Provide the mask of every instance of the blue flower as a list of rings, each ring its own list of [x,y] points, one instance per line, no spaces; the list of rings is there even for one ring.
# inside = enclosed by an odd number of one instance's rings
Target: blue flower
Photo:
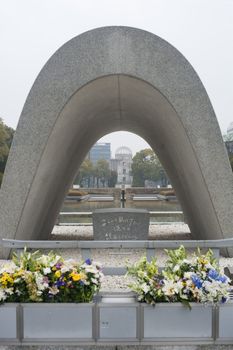
[[[202,286],[202,282],[200,278],[196,275],[195,274],[191,276],[192,281],[197,288],[200,289]]]
[[[211,269],[208,274],[208,277],[212,279],[212,280],[219,281],[223,283],[226,283],[227,281],[227,277],[224,275],[220,275],[216,270],[212,269]]]
[[[223,283],[226,283],[227,281],[227,277],[224,275],[219,275],[219,279],[218,280]]]
[[[90,260],[89,258],[85,260],[85,262],[87,265],[91,265],[92,263],[91,258]]]
[[[222,298],[221,302],[224,303],[227,301],[227,298],[223,297]]]
[[[208,277],[212,279],[217,281],[219,278],[219,274],[216,270],[212,269],[208,272]]]

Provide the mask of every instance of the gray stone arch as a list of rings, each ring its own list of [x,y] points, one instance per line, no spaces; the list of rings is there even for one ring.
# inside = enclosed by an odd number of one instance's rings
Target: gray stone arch
[[[233,199],[233,188],[232,175],[216,117],[207,94],[200,80],[189,62],[170,44],[153,34],[137,29],[125,27],[104,27],[87,32],[74,38],[61,47],[49,60],[39,74],[27,98],[21,115],[8,160],[0,195],[0,236],[18,239],[46,239],[51,231],[67,190],[73,179],[78,167],[93,143],[106,133],[119,130],[128,130],[141,136],[149,143],[159,156],[175,188],[194,238],[203,239],[212,239],[232,237]]]

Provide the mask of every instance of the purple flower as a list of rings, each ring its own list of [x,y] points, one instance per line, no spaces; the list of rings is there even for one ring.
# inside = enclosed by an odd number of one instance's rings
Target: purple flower
[[[153,278],[156,283],[161,286],[164,285],[164,281],[162,277],[155,275],[154,278]]]
[[[85,262],[87,265],[91,265],[92,263],[91,258],[90,260],[89,258],[85,260]]]
[[[223,297],[222,298],[221,302],[224,303],[227,301],[227,298]]]
[[[58,288],[65,285],[65,282],[61,280],[57,280],[59,281],[55,282],[55,286],[59,287]]]

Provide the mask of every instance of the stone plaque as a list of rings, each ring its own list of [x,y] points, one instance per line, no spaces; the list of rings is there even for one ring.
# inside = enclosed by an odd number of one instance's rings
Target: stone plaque
[[[93,212],[93,226],[94,240],[148,240],[149,220],[149,211],[142,209],[112,208],[114,209],[98,209]]]

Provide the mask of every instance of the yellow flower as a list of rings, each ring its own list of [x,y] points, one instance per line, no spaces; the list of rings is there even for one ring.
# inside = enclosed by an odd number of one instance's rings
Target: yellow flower
[[[17,279],[24,275],[24,271],[25,270],[21,269],[19,270],[13,274],[13,278],[16,279]]]
[[[62,277],[61,276],[61,271],[57,270],[55,273],[55,276],[58,278]]]
[[[207,263],[210,262],[206,259],[204,258],[206,257],[200,257],[199,259],[199,263],[203,265],[209,264]]]
[[[17,272],[19,276],[24,275],[24,270],[22,268]]]
[[[71,277],[73,281],[79,281],[81,279],[81,275],[77,273],[73,272],[70,274],[70,278]]]
[[[6,287],[7,283],[13,284],[14,283],[14,279],[6,272],[5,271],[2,275],[2,276],[0,280],[0,281],[4,287],[5,285]]]

